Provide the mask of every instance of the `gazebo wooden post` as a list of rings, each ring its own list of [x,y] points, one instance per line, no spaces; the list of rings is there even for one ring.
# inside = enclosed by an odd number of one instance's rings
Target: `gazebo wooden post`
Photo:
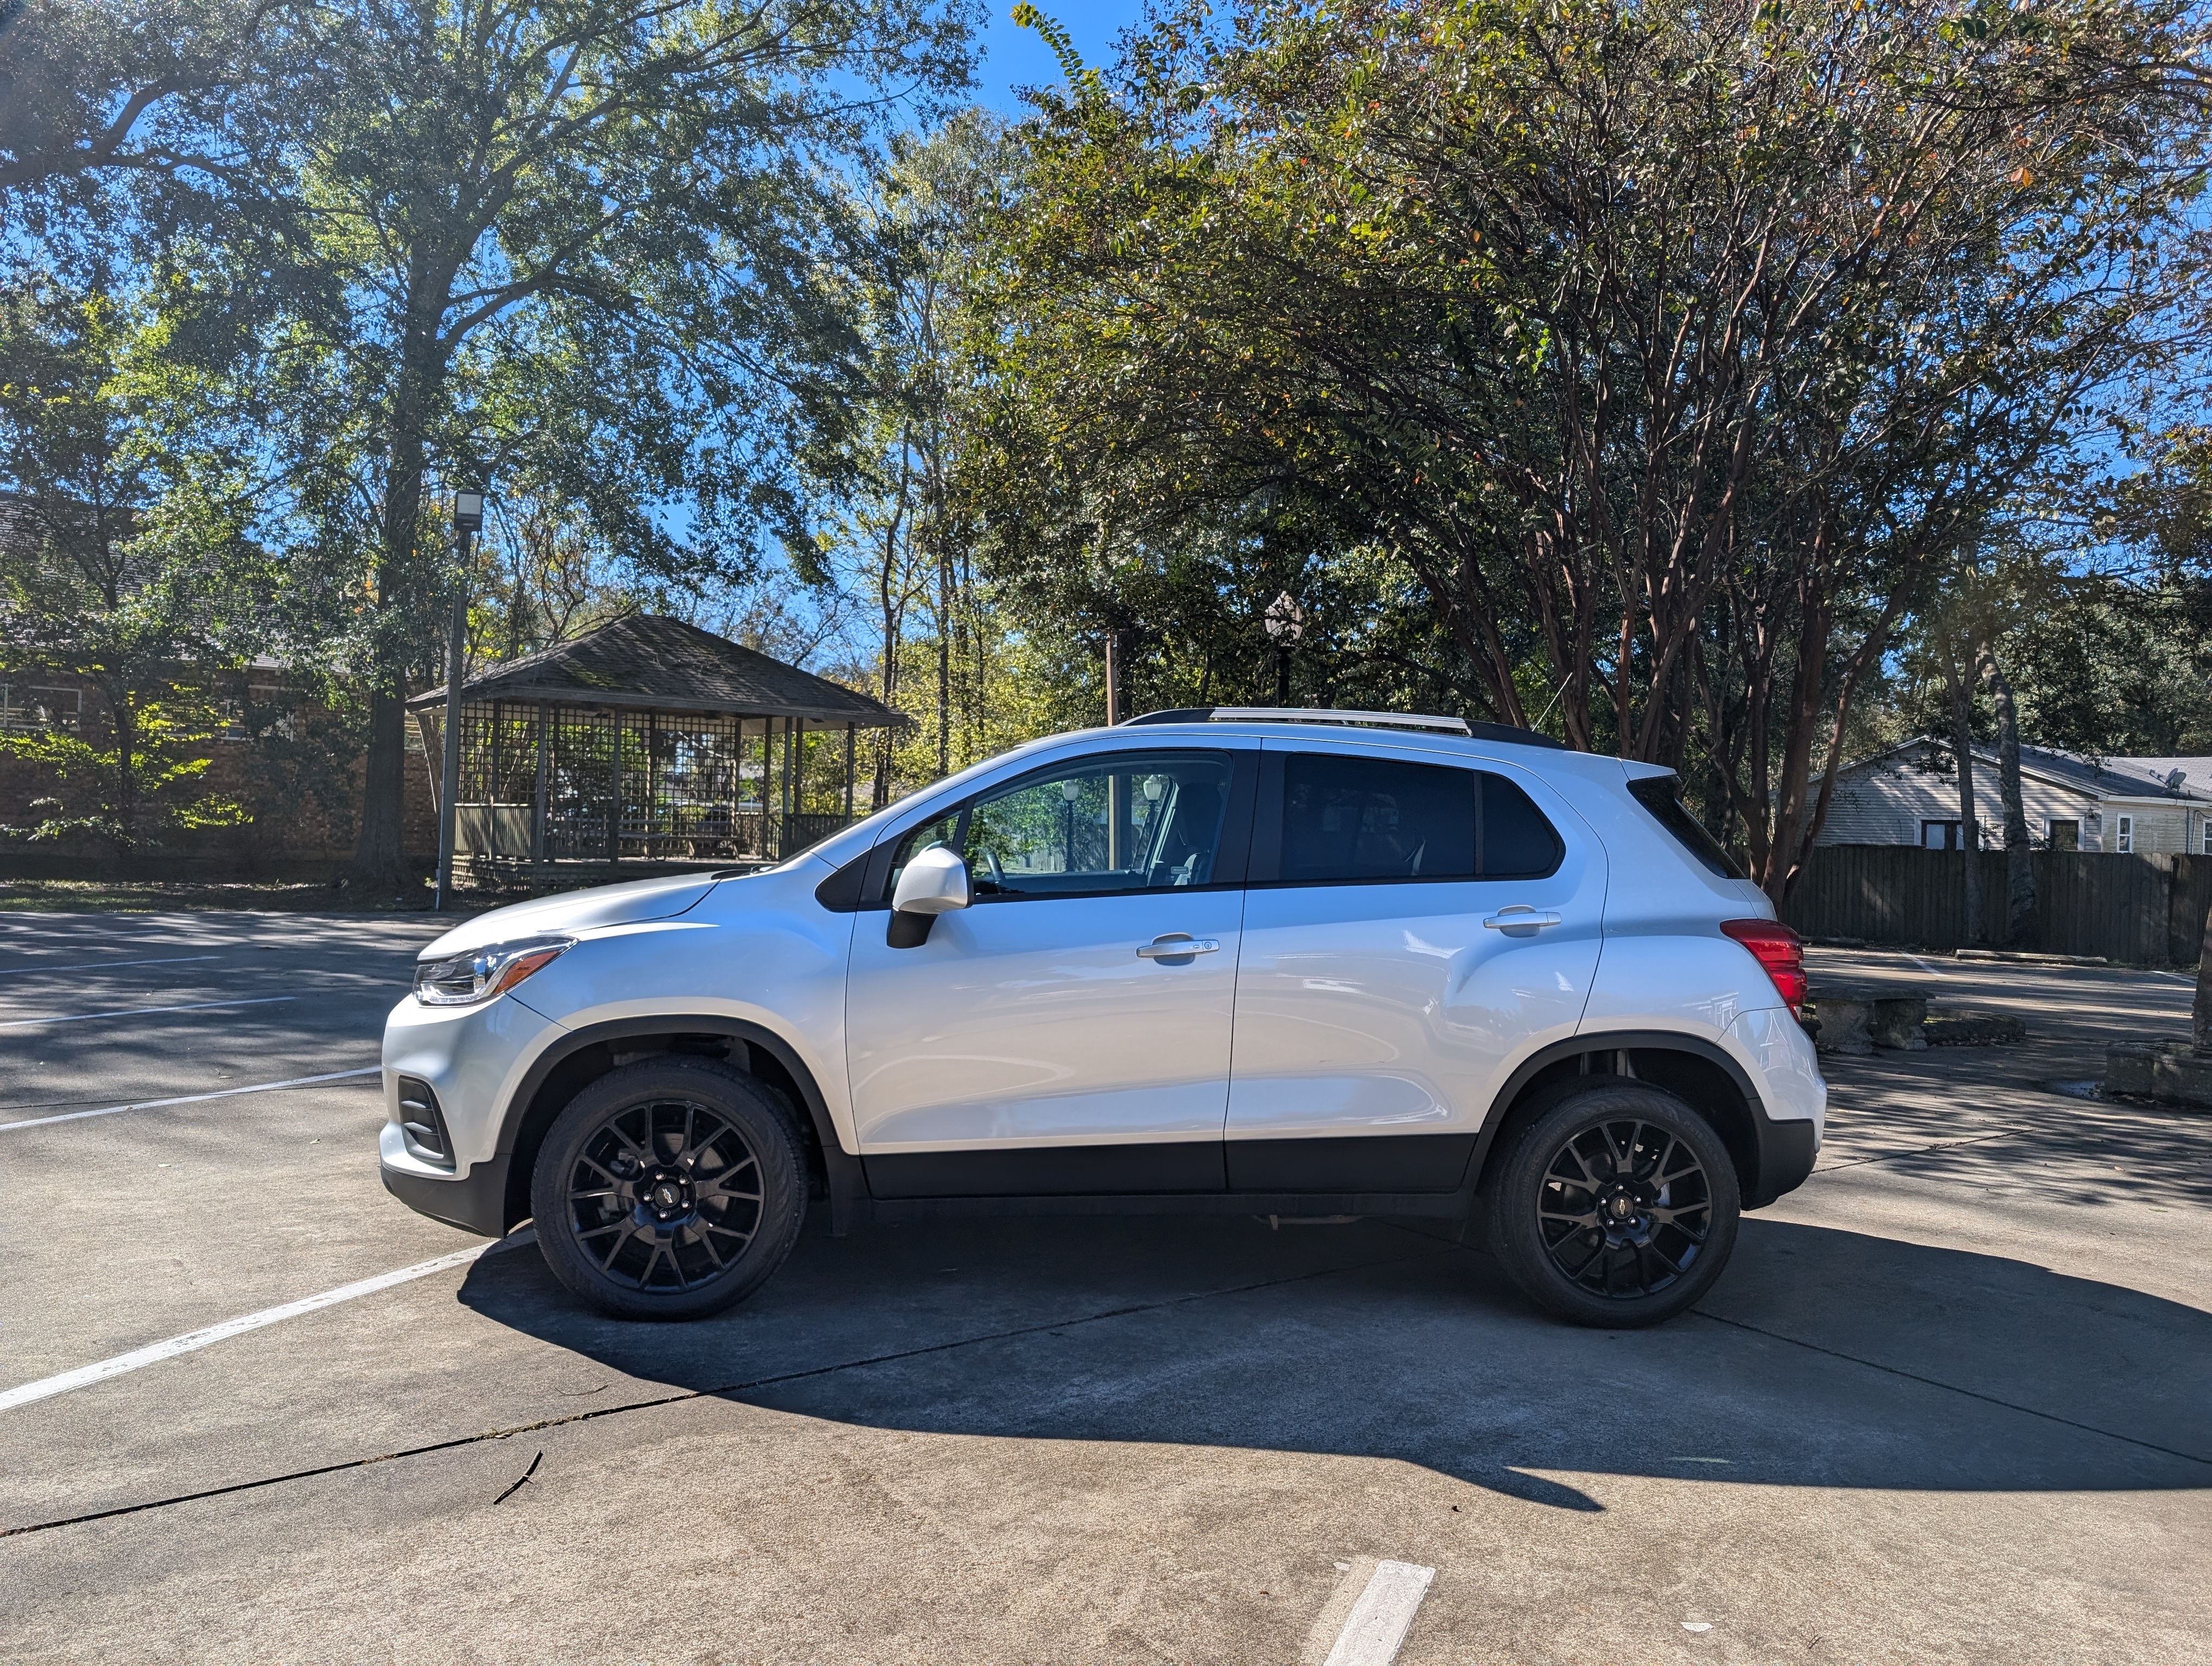
[[[621,860],[622,769],[623,722],[621,712],[617,709],[611,715],[611,784],[608,836],[608,859],[617,865]]]
[[[534,879],[542,881],[547,858],[547,824],[549,810],[550,781],[549,731],[550,727],[550,707],[542,701],[537,706],[535,781],[531,836],[531,857]]]
[[[794,813],[795,752],[800,733],[800,720],[787,716],[784,721],[784,741],[781,776],[781,802],[776,853],[779,857],[788,855],[793,835],[792,824]]]
[[[849,721],[845,727],[843,818],[847,824],[852,824],[854,810],[854,782],[856,763],[856,725]]]
[[[658,744],[658,713],[648,711],[646,745],[646,766],[647,782],[646,792],[646,856],[648,860],[655,859],[659,793],[660,782],[659,749]]]

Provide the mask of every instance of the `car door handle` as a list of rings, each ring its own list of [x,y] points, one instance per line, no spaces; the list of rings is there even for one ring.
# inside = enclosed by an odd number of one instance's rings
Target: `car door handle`
[[[1511,905],[1493,915],[1485,917],[1482,922],[1486,928],[1501,930],[1550,927],[1560,924],[1563,917],[1556,911],[1538,911],[1528,905]]]
[[[1194,938],[1181,933],[1171,933],[1155,939],[1152,942],[1138,946],[1135,952],[1139,957],[1152,959],[1181,958],[1218,952],[1220,945],[1217,939]]]

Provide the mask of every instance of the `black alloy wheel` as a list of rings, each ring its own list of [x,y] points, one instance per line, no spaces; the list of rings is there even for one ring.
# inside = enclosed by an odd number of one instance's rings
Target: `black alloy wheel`
[[[1629,1328],[1657,1322],[1696,1302],[1717,1278],[1733,1247],[1739,1215],[1738,1180],[1724,1146],[1711,1125],[1678,1097],[1630,1079],[1608,1079],[1604,1084],[1572,1090],[1516,1129],[1490,1189],[1492,1244],[1516,1282],[1539,1304],[1579,1323]]]
[[[553,1271],[571,1291],[609,1311],[627,1317],[692,1317],[717,1310],[756,1289],[782,1262],[796,1237],[805,1205],[805,1169],[788,1112],[776,1097],[742,1073],[712,1061],[672,1056],[626,1067],[585,1088],[549,1128],[532,1175],[532,1201],[541,1251]]]

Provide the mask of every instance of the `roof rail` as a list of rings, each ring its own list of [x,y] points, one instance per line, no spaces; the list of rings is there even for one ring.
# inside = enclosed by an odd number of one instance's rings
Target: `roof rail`
[[[1448,733],[1480,740],[1534,745],[1555,750],[1567,750],[1560,741],[1534,731],[1503,725],[1474,722],[1455,716],[1343,709],[1266,707],[1211,707],[1157,710],[1132,718],[1122,726],[1223,721],[1281,722],[1397,727]]]

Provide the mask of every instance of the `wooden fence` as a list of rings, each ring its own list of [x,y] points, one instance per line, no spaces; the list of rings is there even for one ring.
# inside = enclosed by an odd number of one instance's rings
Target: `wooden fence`
[[[1978,852],[1988,945],[2100,958],[2137,964],[2191,965],[2197,960],[2208,907],[2212,907],[2212,857],[2169,854],[2141,855],[2041,850],[2032,853],[2041,926],[2033,942],[2002,943],[2007,879],[2003,852]],[[1965,939],[1964,866],[1969,853],[1886,845],[1836,845],[1819,848],[1784,911],[1785,921],[1810,938],[1846,937],[1944,951],[1968,945]]]

